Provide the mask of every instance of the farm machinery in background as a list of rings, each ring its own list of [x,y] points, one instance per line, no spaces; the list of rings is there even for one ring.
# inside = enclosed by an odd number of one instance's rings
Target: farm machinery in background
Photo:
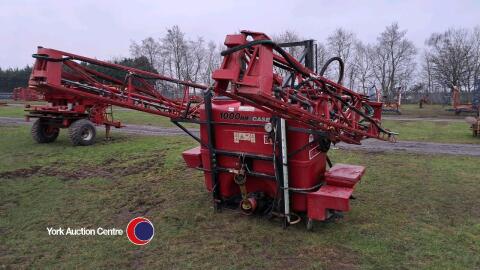
[[[172,118],[198,118],[198,112],[201,102],[189,94],[192,88],[205,90],[207,86],[175,79],[154,73],[106,62],[56,50],[39,47],[37,54],[32,55],[36,59],[29,82],[29,87],[35,91],[42,93],[49,105],[28,106],[26,119],[37,118],[32,127],[32,136],[38,143],[47,143],[55,141],[61,128],[68,128],[70,139],[74,145],[89,145],[94,143],[96,135],[95,125],[105,125],[106,137],[110,138],[110,127],[121,128],[123,124],[113,118],[112,105]],[[165,97],[156,88],[177,90],[183,92],[183,98],[176,100]],[[100,67],[123,75],[120,77],[115,77],[99,70],[94,67]]]
[[[203,171],[206,189],[212,194],[214,209],[231,208],[238,209],[246,215],[257,214],[281,218],[284,227],[306,220],[307,229],[311,229],[314,220],[322,221],[338,217],[350,209],[350,202],[355,185],[359,182],[365,171],[363,166],[343,164],[333,164],[327,155],[331,144],[342,142],[359,145],[363,139],[371,138],[393,141],[395,134],[381,127],[382,104],[346,88],[340,84],[343,74],[343,61],[338,58],[330,59],[320,73],[316,74],[313,67],[314,49],[312,40],[277,45],[266,34],[242,30],[241,34],[227,35],[225,42],[227,49],[222,52],[223,60],[221,66],[211,75],[215,83],[209,87],[164,77],[160,75],[111,64],[72,54],[50,49],[39,48],[29,85],[43,92],[47,99],[56,101],[53,114],[48,107],[33,108],[32,112],[39,113],[40,123],[55,128],[73,126],[80,121],[85,122],[86,115],[101,124],[119,126],[104,116],[106,105],[114,105],[169,117],[171,121],[198,142],[199,146],[185,151],[182,155],[188,167]],[[203,90],[203,101],[193,106],[191,102],[170,100],[155,92],[148,80],[158,80]],[[74,61],[80,61],[129,72],[126,79],[121,81],[86,68]],[[336,83],[322,76],[327,66],[336,60],[340,65],[340,78]],[[297,60],[282,48],[296,45],[304,48],[303,53]],[[200,125],[199,137],[183,123],[196,123]],[[96,109],[97,104],[102,105],[101,110]]]
[[[39,93],[33,89],[28,87],[18,87],[13,90],[12,97],[12,99],[16,101],[20,100],[25,101],[39,101],[43,100],[43,96]]]
[[[389,95],[382,95],[382,91],[377,89],[374,84],[368,91],[367,95],[371,100],[375,100],[380,103],[382,103],[382,112],[389,113],[395,113],[400,115],[401,113],[400,109],[401,105],[402,91],[401,93],[402,88],[400,87],[395,88],[394,92]]]
[[[451,94],[451,102],[452,108],[446,110],[449,111],[454,111],[455,115],[459,115],[462,113],[474,113],[478,115],[480,108],[480,80],[477,80],[475,84],[474,89],[472,92],[472,103],[461,103],[461,92],[458,86],[453,86]]]
[[[451,97],[456,105],[470,113],[474,113],[477,115],[474,117],[470,116],[465,118],[466,122],[471,125],[470,126],[472,133],[474,137],[480,136],[480,79],[476,80],[474,89],[472,93],[472,104],[462,104],[458,105],[460,98],[460,93],[457,87],[454,88],[455,91],[456,89],[455,98]],[[455,104],[454,107],[455,109]],[[457,111],[456,112],[457,115]]]

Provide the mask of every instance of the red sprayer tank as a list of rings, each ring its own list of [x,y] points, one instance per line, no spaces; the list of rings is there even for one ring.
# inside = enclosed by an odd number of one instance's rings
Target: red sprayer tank
[[[364,138],[391,139],[394,134],[381,127],[381,103],[369,101],[367,97],[342,86],[343,62],[338,58],[330,59],[318,75],[313,72],[313,41],[296,42],[285,45],[275,43],[263,33],[242,30],[241,34],[226,36],[225,44],[228,49],[222,52],[223,60],[221,67],[212,74],[216,84],[205,93],[204,104],[200,109],[200,138],[196,138],[202,145],[182,153],[187,165],[204,171],[206,188],[213,193],[214,207],[219,208],[231,205],[240,208],[245,214],[260,213],[283,217],[285,225],[296,223],[303,218],[307,218],[307,228],[311,228],[312,221],[341,216],[341,212],[349,211],[354,186],[365,173],[365,167],[345,164],[332,165],[327,155],[331,143],[343,142],[359,144]],[[337,83],[322,77],[324,70],[333,61],[338,61],[341,75]],[[281,48],[289,45],[305,47],[304,58],[305,66]]]
[[[220,151],[241,152],[268,157],[273,155],[273,139],[265,130],[265,124],[270,122],[271,115],[251,106],[243,105],[238,101],[223,98],[213,99],[212,106],[213,121],[229,123],[233,125],[215,125],[216,147]],[[305,189],[317,186],[323,179],[326,163],[326,155],[319,150],[319,142],[314,144],[300,151],[290,158],[288,167],[291,180],[290,184],[291,188],[300,188]],[[246,183],[248,192],[264,192],[268,195],[273,197],[277,191],[274,179],[258,176],[251,176]],[[238,185],[234,182],[232,173],[224,172],[219,174],[220,192],[223,197],[230,197],[240,192]],[[287,132],[287,149],[298,149],[312,141],[315,135],[298,132],[291,131]],[[274,163],[268,160],[252,159],[248,167],[249,171],[274,176]],[[239,168],[239,157],[219,156],[217,165],[226,168]],[[306,211],[305,194],[299,194],[294,198],[293,209],[297,211]],[[205,168],[210,169],[208,165],[209,156],[207,148],[201,147],[202,164],[206,164]],[[200,129],[202,141],[206,144],[207,133],[205,124]],[[210,173],[205,172],[205,183],[208,189],[211,190],[211,182]],[[205,118],[204,110],[201,112],[201,120]],[[291,126],[296,126],[293,122]]]
[[[54,142],[60,128],[69,127],[74,145],[88,145],[77,142],[88,128],[95,135],[93,124],[106,124],[107,130],[111,125],[120,127],[120,123],[107,115],[106,108],[113,105],[168,117],[179,127],[199,142],[200,146],[184,152],[183,156],[188,166],[204,171],[206,189],[212,192],[214,209],[225,207],[239,209],[246,214],[260,214],[282,218],[285,226],[307,219],[307,228],[311,228],[313,220],[327,220],[349,210],[354,187],[366,170],[361,166],[338,164],[333,165],[327,155],[331,143],[342,142],[356,144],[367,138],[391,140],[394,134],[381,126],[382,103],[371,101],[367,97],[341,85],[344,68],[343,61],[337,57],[329,59],[318,74],[314,64],[314,40],[277,44],[261,32],[243,31],[239,34],[227,35],[225,42],[227,49],[221,53],[223,57],[222,65],[211,75],[215,83],[210,87],[157,74],[52,49],[40,48],[33,56],[36,60],[28,86],[42,93],[50,105],[30,108],[29,117],[39,118],[31,129],[40,143]],[[331,62],[339,63],[339,77],[337,83],[322,76]],[[161,87],[184,92],[183,99],[173,99],[162,95]],[[293,46],[303,47],[304,51],[297,60],[282,48]],[[199,137],[182,125],[182,122],[201,124]],[[92,64],[121,72],[114,77],[92,68]],[[203,89],[203,101],[190,96],[190,89]],[[86,136],[91,143],[94,136]]]

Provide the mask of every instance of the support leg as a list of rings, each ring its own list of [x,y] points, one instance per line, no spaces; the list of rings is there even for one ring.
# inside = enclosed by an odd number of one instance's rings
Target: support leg
[[[110,132],[111,126],[107,124],[105,126],[105,139],[106,141],[110,141],[112,139],[110,135]]]

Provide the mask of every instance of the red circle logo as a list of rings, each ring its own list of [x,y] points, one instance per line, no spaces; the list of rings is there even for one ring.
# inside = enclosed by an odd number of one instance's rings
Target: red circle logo
[[[154,227],[152,222],[146,218],[142,217],[136,217],[129,222],[126,229],[128,238],[133,244],[138,245],[144,245],[150,242],[154,235]]]

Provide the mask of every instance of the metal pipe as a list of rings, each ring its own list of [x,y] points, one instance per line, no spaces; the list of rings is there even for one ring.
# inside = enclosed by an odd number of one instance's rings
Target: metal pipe
[[[281,152],[282,156],[283,176],[283,182],[284,208],[284,212],[287,223],[288,225],[290,222],[290,211],[289,194],[289,190],[288,163],[287,145],[286,138],[286,123],[285,119],[281,118],[280,120],[281,138]]]

